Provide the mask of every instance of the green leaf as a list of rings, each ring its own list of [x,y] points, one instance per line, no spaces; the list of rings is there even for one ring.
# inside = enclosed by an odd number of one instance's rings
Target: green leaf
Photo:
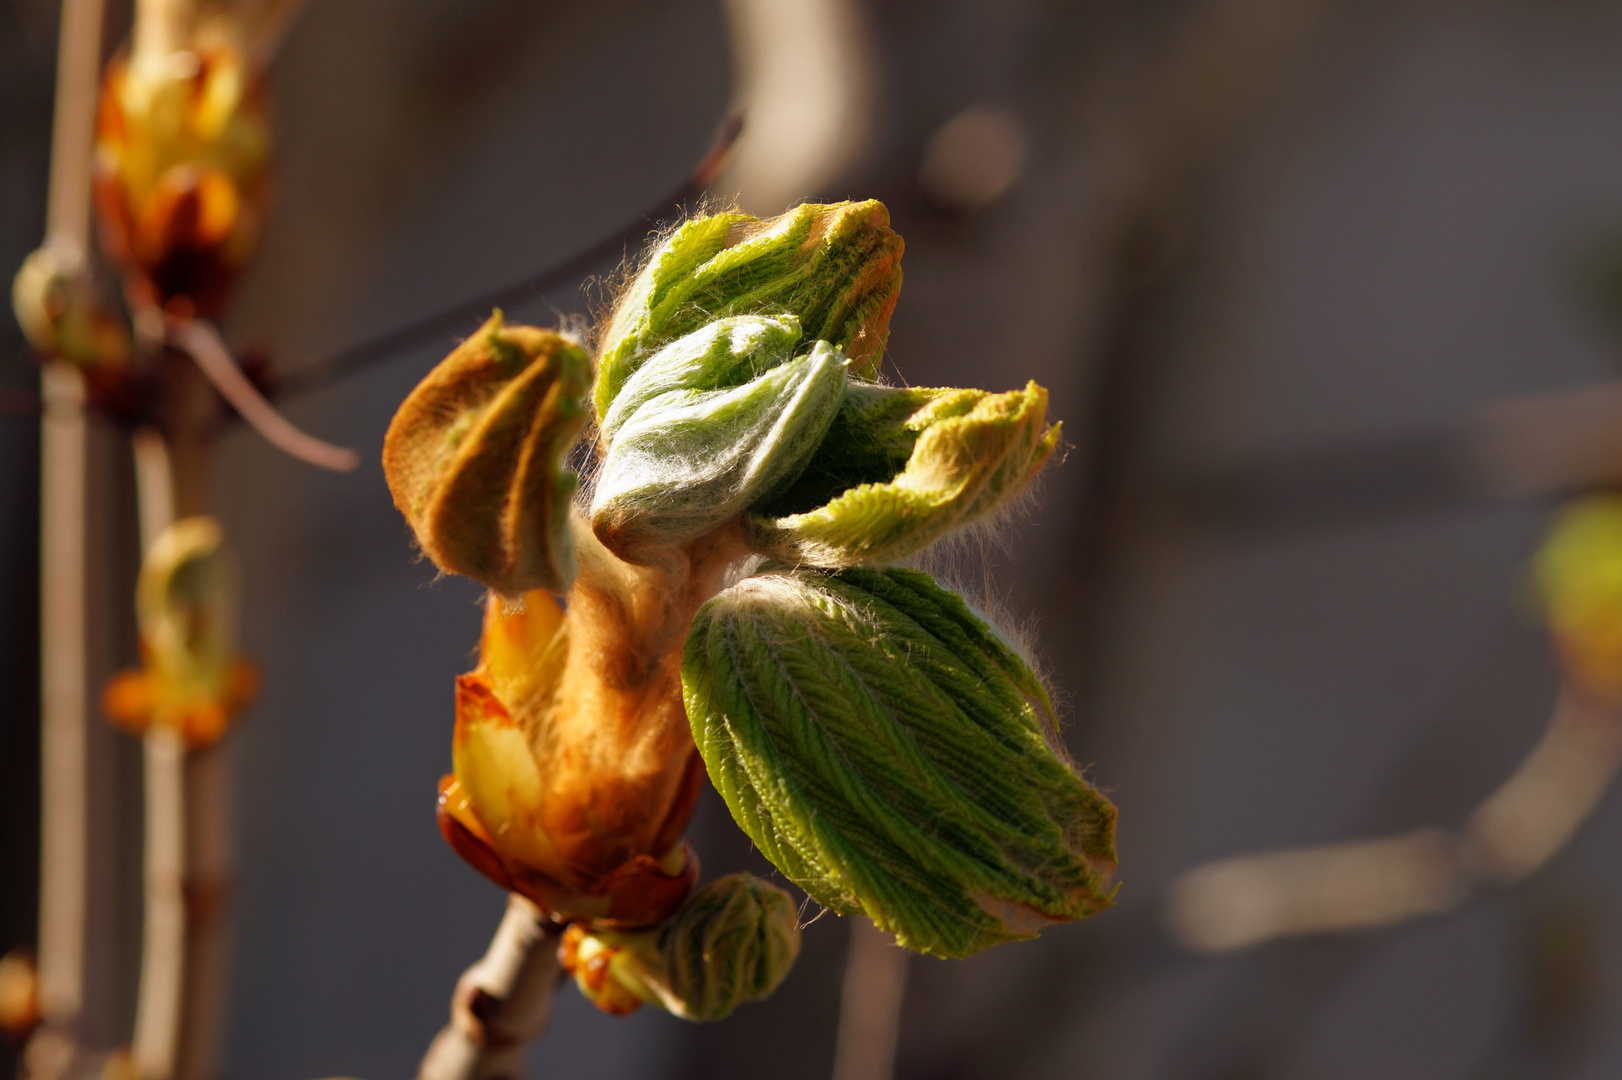
[[[863,911],[911,950],[942,956],[965,956],[1004,940],[1032,936],[1046,924],[1089,916],[1110,904],[1115,809],[1076,773],[1050,744],[1053,714],[1047,694],[1026,663],[955,595],[917,571],[897,568],[824,572],[773,567],[744,580],[706,603],[692,623],[683,660],[683,700],[710,777],[741,827],[772,862],[823,905],[843,914]]]
[[[692,219],[661,243],[615,308],[598,350],[598,373],[593,398],[599,418],[604,418],[631,375],[661,347],[720,317],[744,314],[789,314],[800,320],[804,341],[827,340],[847,354],[857,375],[871,375],[881,358],[901,280],[902,239],[890,229],[887,209],[877,201],[824,205],[806,204],[765,222],[737,212]]]
[[[1045,427],[1047,391],[1032,381],[1022,390],[999,394],[967,389],[905,389],[853,384],[822,445],[791,488],[757,508],[749,520],[748,539],[756,551],[795,563],[832,567],[892,562],[911,556],[946,534],[975,523],[1020,494],[1060,441],[1060,426]]]
[[[700,392],[735,388],[790,360],[802,336],[799,321],[793,317],[736,316],[715,321],[666,345],[646,361],[628,380],[601,421],[601,436],[610,447],[623,424],[655,400],[677,391]]]
[[[715,390],[676,388],[643,395],[641,386],[628,385],[639,404],[628,416],[611,409],[614,425],[590,508],[594,532],[606,547],[628,562],[647,562],[653,549],[680,543],[706,533],[793,481],[821,442],[844,397],[846,358],[827,342],[819,341],[806,356],[770,367],[741,386]],[[665,354],[686,344],[685,337],[643,369],[660,386],[676,385],[664,365]],[[712,364],[747,373],[748,354]],[[755,340],[769,356],[781,339],[769,334]],[[708,328],[693,335],[703,345],[712,337],[730,341],[729,334],[714,335]],[[714,362],[715,352],[705,349],[702,354]]]

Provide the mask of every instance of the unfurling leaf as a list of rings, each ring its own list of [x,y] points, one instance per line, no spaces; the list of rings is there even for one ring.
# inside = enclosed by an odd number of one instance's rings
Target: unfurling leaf
[[[504,326],[499,311],[430,373],[400,406],[385,436],[383,467],[395,503],[411,525],[423,550],[441,571],[464,574],[509,597],[540,587],[560,594],[568,589],[575,572],[568,510],[577,480],[562,464],[587,418],[583,397],[590,378],[590,361],[576,342],[553,331],[524,326]]]
[[[1047,391],[1033,382],[1021,390],[998,394],[978,390],[903,389],[853,384],[822,445],[791,488],[749,518],[748,538],[757,551],[795,563],[832,567],[891,562],[910,556],[948,533],[979,520],[1021,492],[1059,443],[1060,426],[1045,427]]]
[[[738,1005],[768,997],[787,975],[799,953],[800,935],[794,902],[784,891],[751,875],[739,873],[720,878],[696,892],[670,920],[657,929],[637,933],[591,932],[580,926],[570,927],[560,953],[565,969],[573,974],[582,994],[604,1011],[623,1016],[643,1003],[654,1004],[678,1016],[695,1021],[714,1021],[729,1015]]]
[[[1000,941],[1031,936],[1048,924],[1092,915],[1110,904],[1108,878],[1115,864],[1113,806],[1073,771],[1048,742],[1053,716],[1047,694],[1026,663],[956,596],[917,571],[895,568],[831,573],[774,567],[738,583],[706,604],[692,623],[683,660],[684,697],[695,739],[710,776],[739,824],[771,861],[824,906],[841,913],[864,912],[911,950],[942,956],[966,956]]]
[[[749,318],[721,321],[674,342],[654,356],[631,379],[604,421],[607,453],[596,484],[591,511],[594,532],[605,546],[627,561],[642,562],[648,548],[677,544],[705,533],[794,481],[825,435],[843,397],[846,380],[844,356],[825,341],[818,341],[806,357],[786,359],[798,335],[796,320]]]
[[[889,227],[888,210],[878,201],[824,205],[806,204],[765,222],[737,212],[698,217],[686,223],[661,243],[618,303],[600,343],[597,381],[593,394],[598,417],[604,417],[631,375],[661,347],[721,317],[746,314],[795,316],[801,325],[802,341],[828,340],[851,360],[854,373],[865,377],[877,371],[901,282],[900,260],[905,244]]]

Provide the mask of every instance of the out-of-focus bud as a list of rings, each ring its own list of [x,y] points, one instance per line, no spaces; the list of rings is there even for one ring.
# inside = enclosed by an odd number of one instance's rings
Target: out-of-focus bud
[[[139,736],[155,725],[180,731],[189,746],[203,746],[223,736],[232,718],[253,698],[258,683],[255,667],[235,654],[235,569],[217,521],[207,517],[192,517],[175,522],[158,537],[147,554],[137,583],[136,602],[143,668],[116,675],[104,691],[103,708],[111,719]]]
[[[16,318],[33,348],[46,357],[60,358],[91,371],[119,368],[129,362],[130,342],[127,326],[111,310],[92,277],[82,253],[49,244],[31,253],[14,278],[12,296]]]
[[[25,1038],[38,1023],[41,1017],[38,993],[38,975],[32,955],[27,949],[17,947],[0,959],[0,1032],[14,1039]]]
[[[1060,425],[1045,426],[1047,391],[1033,382],[1022,390],[996,394],[978,390],[906,389],[853,384],[822,445],[791,488],[750,516],[745,536],[756,550],[794,563],[831,567],[893,562],[910,556],[946,534],[976,522],[1019,495],[1059,443]]]
[[[592,933],[579,926],[570,927],[559,950],[562,964],[574,976],[582,994],[605,1012],[623,1016],[644,1003],[654,1004],[691,1021],[714,1021],[729,1015],[739,1004],[767,998],[787,975],[799,953],[800,935],[795,904],[783,890],[745,873],[726,876],[700,889],[669,922],[656,929],[639,933]]]
[[[628,562],[645,562],[658,547],[678,544],[708,532],[794,481],[821,443],[843,400],[846,358],[826,341],[816,341],[808,355],[787,359],[800,331],[794,318],[743,317],[718,321],[664,347],[630,378],[603,423],[607,452],[596,486],[591,509],[593,530],[604,545]]]
[[[662,346],[720,317],[744,314],[788,314],[800,320],[804,341],[827,340],[851,360],[853,373],[865,377],[877,371],[901,283],[902,238],[890,229],[888,210],[878,201],[824,205],[805,204],[765,222],[739,212],[693,218],[654,249],[647,264],[620,299],[599,344],[594,404],[603,418],[630,376]]]
[[[458,679],[452,776],[441,782],[440,827],[453,847],[478,869],[505,888],[524,894],[560,921],[589,920],[594,927],[646,927],[667,918],[689,895],[699,869],[696,857],[681,838],[696,800],[703,767],[690,747],[670,756],[645,746],[639,756],[620,753],[609,717],[568,715],[558,698],[568,646],[569,625],[557,602],[544,590],[535,590],[510,609],[498,596],[489,599],[477,670]]]
[[[163,306],[183,296],[199,315],[214,315],[223,304],[237,274],[255,250],[269,195],[271,134],[262,86],[238,49],[221,39],[171,51],[150,51],[114,60],[104,73],[96,128],[95,201],[108,253],[125,268],[138,301]]]
[[[958,598],[918,571],[897,568],[824,572],[770,567],[719,594],[701,609],[689,632],[682,669],[687,715],[712,781],[745,832],[771,861],[822,905],[844,915],[863,911],[908,949],[940,956],[963,957],[1004,940],[1033,936],[1046,925],[1092,915],[1111,904],[1116,809],[1074,771],[1057,749],[1049,696],[1026,662]]]
[[[590,381],[590,359],[574,341],[556,332],[525,326],[504,326],[500,311],[440,363],[401,404],[384,438],[383,467],[394,501],[413,529],[424,552],[444,572],[464,574],[509,597],[541,587],[561,594],[569,588],[575,573],[568,509],[578,480],[563,464],[587,418],[584,394]]]
[[[581,994],[600,1010],[611,1015],[622,1016],[635,1012],[645,1003],[659,1005],[659,1000],[642,975],[646,967],[658,967],[656,930],[637,933],[592,932],[576,922],[566,929],[559,947],[559,963],[566,973],[572,975]]]
[[[1612,700],[1622,700],[1622,495],[1603,495],[1579,501],[1561,512],[1534,562],[1534,571],[1549,625],[1568,675],[1593,693]]]

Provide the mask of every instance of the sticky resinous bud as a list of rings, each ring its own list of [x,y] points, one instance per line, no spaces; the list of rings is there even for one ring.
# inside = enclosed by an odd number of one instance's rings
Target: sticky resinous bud
[[[1611,494],[1580,500],[1561,512],[1534,561],[1534,574],[1548,624],[1568,676],[1587,691],[1609,701],[1622,701],[1622,496]]]
[[[689,632],[683,664],[683,689],[694,738],[713,784],[762,853],[821,904],[841,914],[864,912],[908,949],[945,957],[963,957],[1004,940],[1033,936],[1046,925],[1092,915],[1111,904],[1116,809],[1076,773],[1058,748],[1049,696],[1026,662],[959,598],[914,569],[824,571],[768,567],[719,594],[701,609]]]
[[[867,378],[878,369],[901,282],[902,238],[890,229],[888,210],[873,200],[825,205],[806,204],[766,221],[736,211],[690,219],[658,245],[616,306],[599,343],[594,404],[603,418],[631,375],[660,348],[716,319],[741,314],[792,315],[800,321],[803,342],[825,340],[848,356],[854,374]]]
[[[115,676],[104,693],[103,705],[110,718],[138,735],[156,726],[177,730],[191,747],[209,744],[224,734],[232,718],[250,701],[258,685],[255,668],[235,653],[235,565],[217,521],[207,516],[178,520],[159,535],[145,557],[137,583],[136,604],[143,668]]]
[[[1023,389],[1000,394],[968,389],[895,388],[852,383],[823,441],[791,487],[756,508],[747,522],[746,538],[756,551],[792,562],[831,568],[893,562],[909,557],[944,536],[982,520],[1018,497],[1060,443],[1060,426],[1046,424],[1047,391],[1032,381]]]
[[[786,977],[799,953],[800,937],[796,907],[786,892],[751,875],[735,874],[718,879],[696,892],[674,917],[656,929],[637,933],[593,933],[578,925],[569,927],[559,951],[562,964],[574,977],[583,995],[604,1011],[621,1016],[647,1003],[692,1021],[716,1021],[729,1015],[738,1005],[768,997]]]
[[[96,123],[94,194],[104,243],[111,257],[124,267],[135,301],[163,306],[180,296],[200,315],[216,314],[257,245],[269,199],[272,138],[263,85],[236,42],[221,34],[159,39],[138,33],[132,54],[112,60],[104,74]]]
[[[665,739],[645,728],[627,732],[594,710],[573,707],[565,684],[573,624],[546,590],[535,590],[511,605],[494,594],[488,600],[478,668],[457,680],[453,773],[441,782],[439,821],[444,836],[464,858],[501,887],[524,894],[559,921],[585,920],[595,928],[649,927],[670,916],[690,893],[698,871],[697,859],[681,836],[692,813],[703,770],[684,730],[676,729]]]
[[[590,361],[584,350],[570,338],[551,330],[505,325],[499,311],[442,362],[403,401],[385,436],[382,466],[396,505],[409,522],[424,553],[444,572],[464,574],[511,598],[536,588],[566,593],[575,573],[568,509],[578,480],[563,464],[587,418],[584,396],[590,380]]]
[[[817,341],[801,356],[792,355],[803,334],[795,317],[738,316],[715,321],[662,347],[628,379],[601,423],[606,452],[592,496],[592,526],[599,540],[619,557],[634,562],[648,562],[660,548],[679,544],[704,534],[792,484],[823,441],[843,399],[847,380],[845,356],[826,341]]]

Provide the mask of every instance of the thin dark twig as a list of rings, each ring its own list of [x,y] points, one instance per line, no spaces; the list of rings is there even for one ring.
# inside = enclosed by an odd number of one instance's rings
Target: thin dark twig
[[[743,115],[735,114],[727,120],[711,149],[680,187],[618,232],[528,278],[458,304],[436,314],[305,364],[276,380],[275,395],[283,399],[324,387],[346,376],[389,359],[404,350],[429,339],[439,338],[465,331],[471,322],[487,317],[491,309],[527,301],[558,285],[574,282],[607,259],[621,254],[629,245],[641,241],[649,223],[705,191],[721,172],[743,128]]]

